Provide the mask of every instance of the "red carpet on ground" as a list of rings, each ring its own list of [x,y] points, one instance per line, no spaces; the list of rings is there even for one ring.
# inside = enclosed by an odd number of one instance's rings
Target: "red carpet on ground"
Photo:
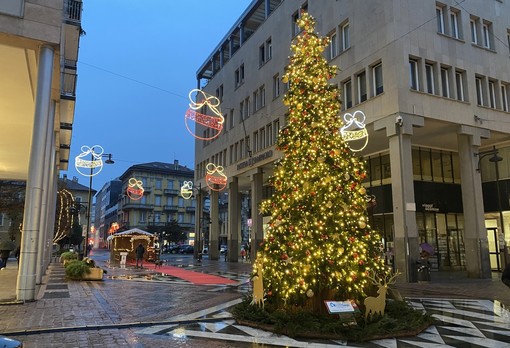
[[[160,267],[155,268],[155,265],[152,263],[144,263],[144,268],[153,269],[159,273],[176,277],[190,282],[196,285],[224,285],[235,284],[238,282],[224,277],[203,273],[187,270],[179,267],[164,265],[164,264]],[[134,262],[128,262],[129,265],[134,266],[137,264]]]

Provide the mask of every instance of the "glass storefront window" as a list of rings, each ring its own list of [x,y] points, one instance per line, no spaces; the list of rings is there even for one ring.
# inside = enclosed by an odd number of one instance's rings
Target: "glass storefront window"
[[[431,151],[432,165],[432,169],[433,179],[431,179],[435,182],[441,182],[443,181],[442,176],[443,178],[442,168],[442,164],[441,153],[436,151]]]

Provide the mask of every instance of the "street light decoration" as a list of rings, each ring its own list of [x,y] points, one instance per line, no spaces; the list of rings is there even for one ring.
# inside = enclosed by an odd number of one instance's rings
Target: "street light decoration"
[[[223,128],[224,122],[224,118],[219,108],[220,100],[216,97],[208,94],[199,89],[194,89],[190,91],[189,96],[190,101],[189,108],[186,112],[185,117],[185,124],[188,131],[196,138],[202,140],[211,140],[219,136]],[[202,137],[196,134],[196,132],[191,129],[189,123],[193,122],[197,123],[205,127],[213,130],[212,135]],[[215,115],[207,115],[206,113],[208,110]],[[195,98],[193,98],[193,93],[196,93]],[[199,96],[201,96],[200,100],[197,100]]]
[[[182,186],[181,189],[181,196],[185,199],[189,199],[192,197],[193,193],[193,182],[191,181],[184,181]]]
[[[221,191],[226,187],[227,183],[227,176],[223,172],[224,168],[221,166],[217,166],[213,163],[208,163],[206,167],[207,172],[206,177],[206,183],[209,188],[214,191]]]
[[[81,153],[75,157],[75,168],[81,175],[86,176],[94,176],[100,173],[103,167],[103,162],[102,158],[103,157],[104,150],[101,146],[97,145],[90,147],[84,145],[81,148]],[[90,173],[83,172],[80,168],[90,169]],[[110,163],[111,159],[111,154],[106,163]],[[90,159],[86,158],[90,155]],[[97,167],[99,169],[94,172]]]
[[[137,179],[133,177],[129,179],[128,184],[126,191],[128,197],[133,200],[138,200],[142,198],[144,193],[143,183],[141,180],[137,180]]]
[[[353,113],[355,114],[348,113],[344,114],[343,118],[346,123],[341,127],[340,132],[343,139],[351,151],[356,152],[362,151],[366,147],[368,143],[368,133],[364,122],[366,117],[362,111],[358,110]]]

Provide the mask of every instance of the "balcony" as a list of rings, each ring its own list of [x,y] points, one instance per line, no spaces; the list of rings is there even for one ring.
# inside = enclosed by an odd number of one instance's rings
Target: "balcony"
[[[131,209],[148,210],[152,210],[154,209],[154,205],[152,204],[147,204],[133,203],[129,203],[124,205],[120,208],[123,210]]]
[[[80,25],[81,23],[82,7],[82,1],[80,0],[66,0],[64,4],[64,18],[66,22],[67,23]]]
[[[76,73],[62,72],[61,75],[61,98],[75,100],[76,96],[76,85],[77,77]]]
[[[186,212],[189,213],[194,213],[196,210],[196,208],[194,207],[186,207]]]
[[[179,207],[175,205],[166,205],[163,207],[164,211],[175,212],[177,212],[179,209]]]
[[[180,191],[181,190],[175,189],[164,189],[164,194],[169,195],[179,195]]]

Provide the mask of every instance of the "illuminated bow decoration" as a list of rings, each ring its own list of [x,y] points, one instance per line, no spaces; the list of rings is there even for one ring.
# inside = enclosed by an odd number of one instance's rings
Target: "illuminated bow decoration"
[[[138,200],[142,198],[144,193],[143,182],[140,180],[135,179],[137,178],[130,178],[128,182],[128,187],[126,191],[128,196],[133,200]]]
[[[190,199],[193,193],[193,182],[191,181],[184,181],[182,186],[181,189],[181,196],[185,199]]]
[[[227,182],[227,177],[223,172],[224,168],[221,166],[217,166],[213,163],[208,163],[206,167],[207,172],[206,179],[207,186],[212,190],[219,191],[223,190],[226,186]],[[214,174],[217,173],[217,175]]]
[[[216,97],[208,94],[199,89],[194,89],[190,91],[189,96],[190,102],[189,107],[194,110],[199,110],[205,106],[209,107],[213,113],[223,119],[222,112],[217,108],[220,104],[220,100]],[[195,102],[192,97],[192,94],[195,92],[203,96],[203,99],[198,102]]]
[[[77,171],[81,174],[85,176],[95,176],[101,171],[103,166],[102,155],[104,153],[104,149],[101,146],[97,145],[90,147],[84,145],[80,148],[82,152],[79,155],[75,157],[75,167]],[[91,173],[84,173],[78,168],[87,168],[91,169]],[[92,170],[94,168],[99,168],[97,172],[93,173]],[[86,159],[87,155],[91,155],[91,159]]]
[[[364,144],[359,148],[354,148],[348,145],[352,152],[357,152],[362,151],[368,143],[368,133],[366,129],[365,120],[366,119],[365,115],[362,111],[358,110],[353,114],[347,113],[343,116],[345,124],[340,131],[342,137],[346,142],[358,140],[366,138]],[[355,125],[356,129],[349,129],[352,127]]]

